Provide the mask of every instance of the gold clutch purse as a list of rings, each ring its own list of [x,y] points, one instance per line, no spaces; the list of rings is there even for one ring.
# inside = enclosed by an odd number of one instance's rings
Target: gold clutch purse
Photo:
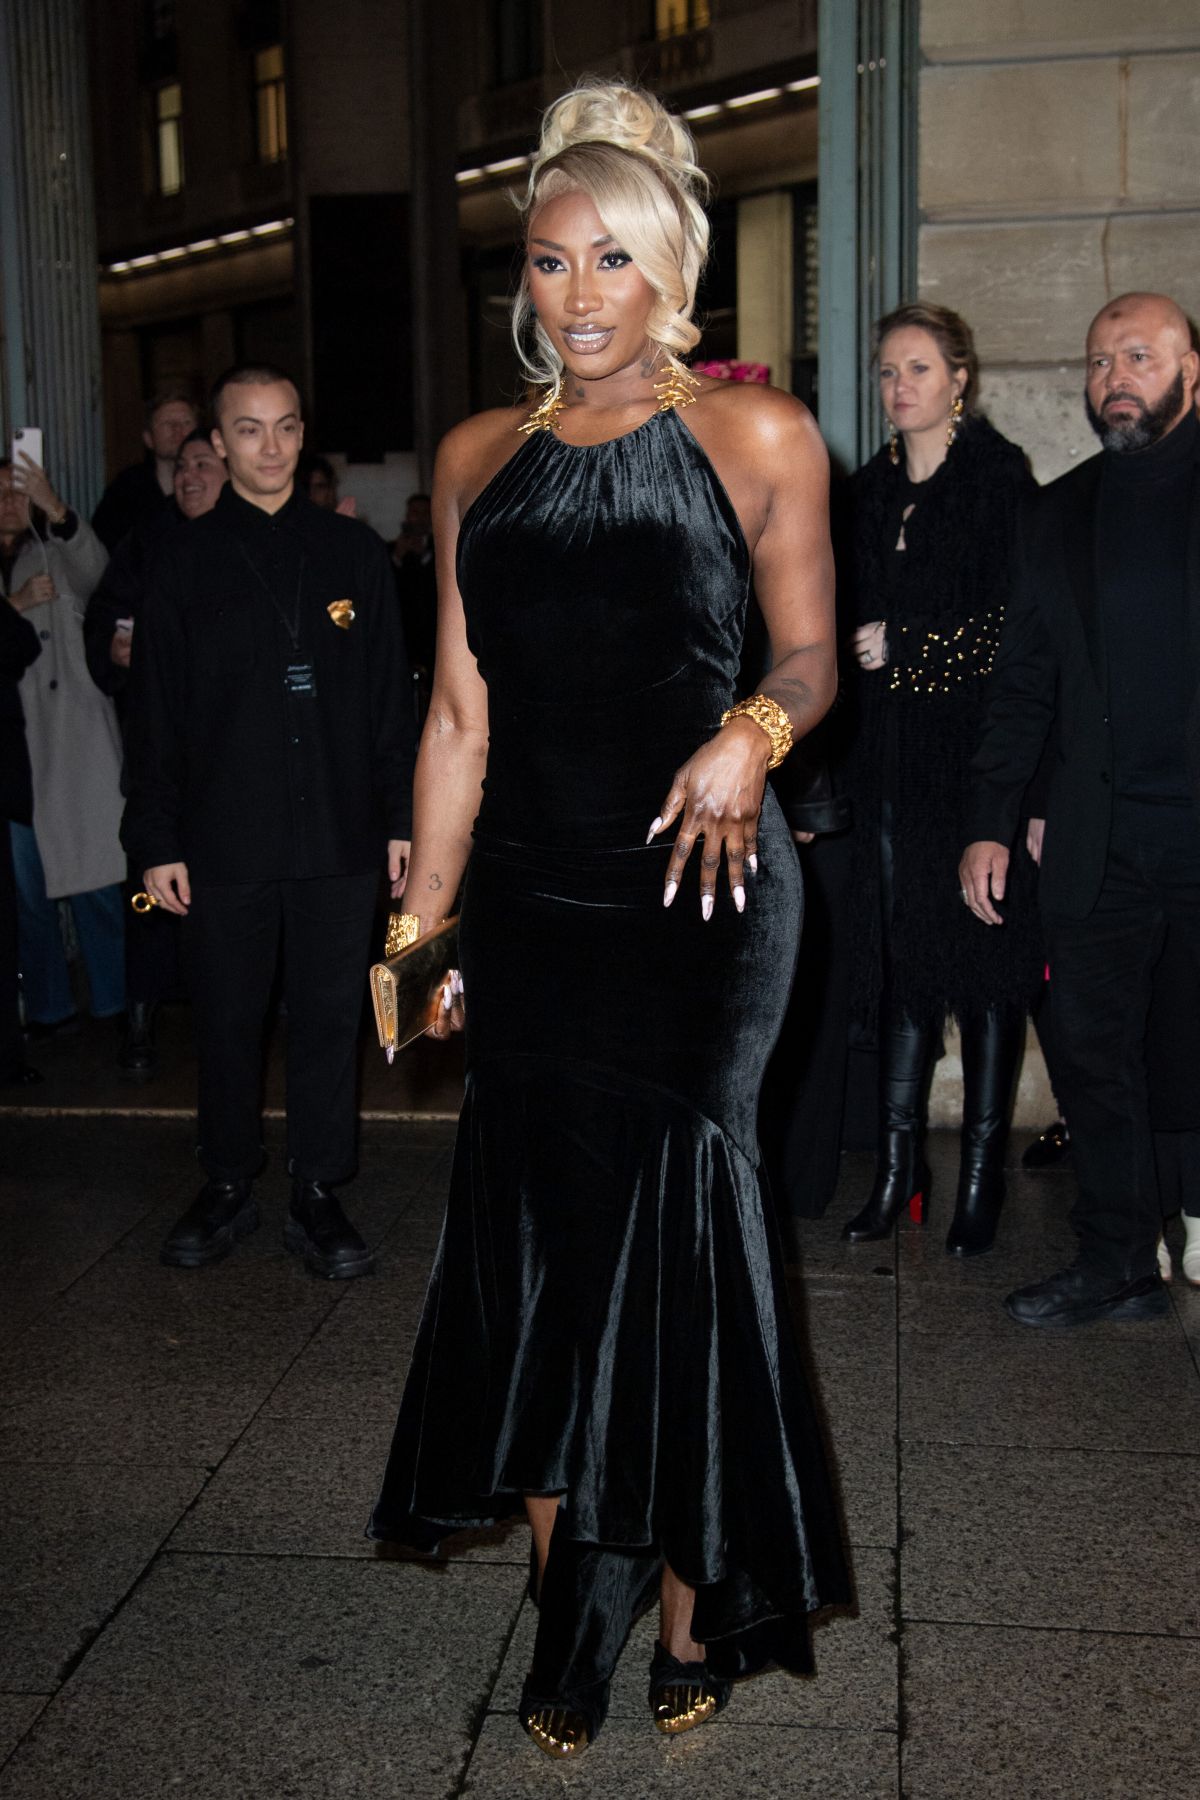
[[[442,1001],[442,993],[448,971],[458,966],[458,919],[457,915],[432,932],[421,937],[393,957],[370,968],[369,982],[379,1040],[390,1064],[397,1051],[424,1033],[436,1020]]]

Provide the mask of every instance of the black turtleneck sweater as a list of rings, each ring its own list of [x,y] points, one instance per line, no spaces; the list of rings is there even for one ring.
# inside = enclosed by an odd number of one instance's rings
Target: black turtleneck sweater
[[[1137,452],[1105,451],[1098,517],[1098,587],[1107,656],[1115,791],[1132,799],[1189,804],[1185,748],[1186,721],[1196,681],[1195,654],[1200,647],[1189,642],[1186,563],[1190,501],[1200,423],[1192,412],[1153,446]]]

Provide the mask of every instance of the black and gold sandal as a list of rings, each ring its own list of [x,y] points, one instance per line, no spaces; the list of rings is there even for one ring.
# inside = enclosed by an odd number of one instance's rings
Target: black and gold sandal
[[[650,1669],[649,1705],[656,1728],[666,1734],[678,1734],[706,1722],[724,1708],[730,1697],[733,1683],[713,1675],[703,1661],[681,1662],[670,1654],[660,1642],[656,1642]]]
[[[524,1686],[518,1711],[520,1723],[535,1744],[549,1756],[561,1759],[579,1756],[597,1736],[607,1715],[610,1685],[606,1680],[583,1694],[566,1698],[540,1696],[532,1692],[528,1679]]]

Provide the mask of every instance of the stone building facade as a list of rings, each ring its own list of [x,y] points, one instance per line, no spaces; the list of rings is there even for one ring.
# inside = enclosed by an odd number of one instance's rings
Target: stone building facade
[[[1133,288],[1163,290],[1200,317],[1200,6],[1190,0],[1053,0],[922,0],[920,12],[919,157],[919,279],[922,296],[952,305],[973,322],[984,367],[983,402],[996,425],[1028,449],[1038,478],[1050,479],[1096,448],[1081,403],[1083,339],[1088,322],[1106,299]]]

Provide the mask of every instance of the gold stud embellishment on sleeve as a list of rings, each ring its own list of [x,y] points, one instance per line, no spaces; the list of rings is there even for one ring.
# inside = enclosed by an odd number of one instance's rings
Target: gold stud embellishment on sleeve
[[[909,641],[908,627],[897,626],[897,654],[892,657],[890,691],[927,695],[954,693],[968,683],[990,675],[998,648],[1003,612],[999,609],[978,616],[970,616],[955,628],[944,632],[928,631],[917,645]]]

